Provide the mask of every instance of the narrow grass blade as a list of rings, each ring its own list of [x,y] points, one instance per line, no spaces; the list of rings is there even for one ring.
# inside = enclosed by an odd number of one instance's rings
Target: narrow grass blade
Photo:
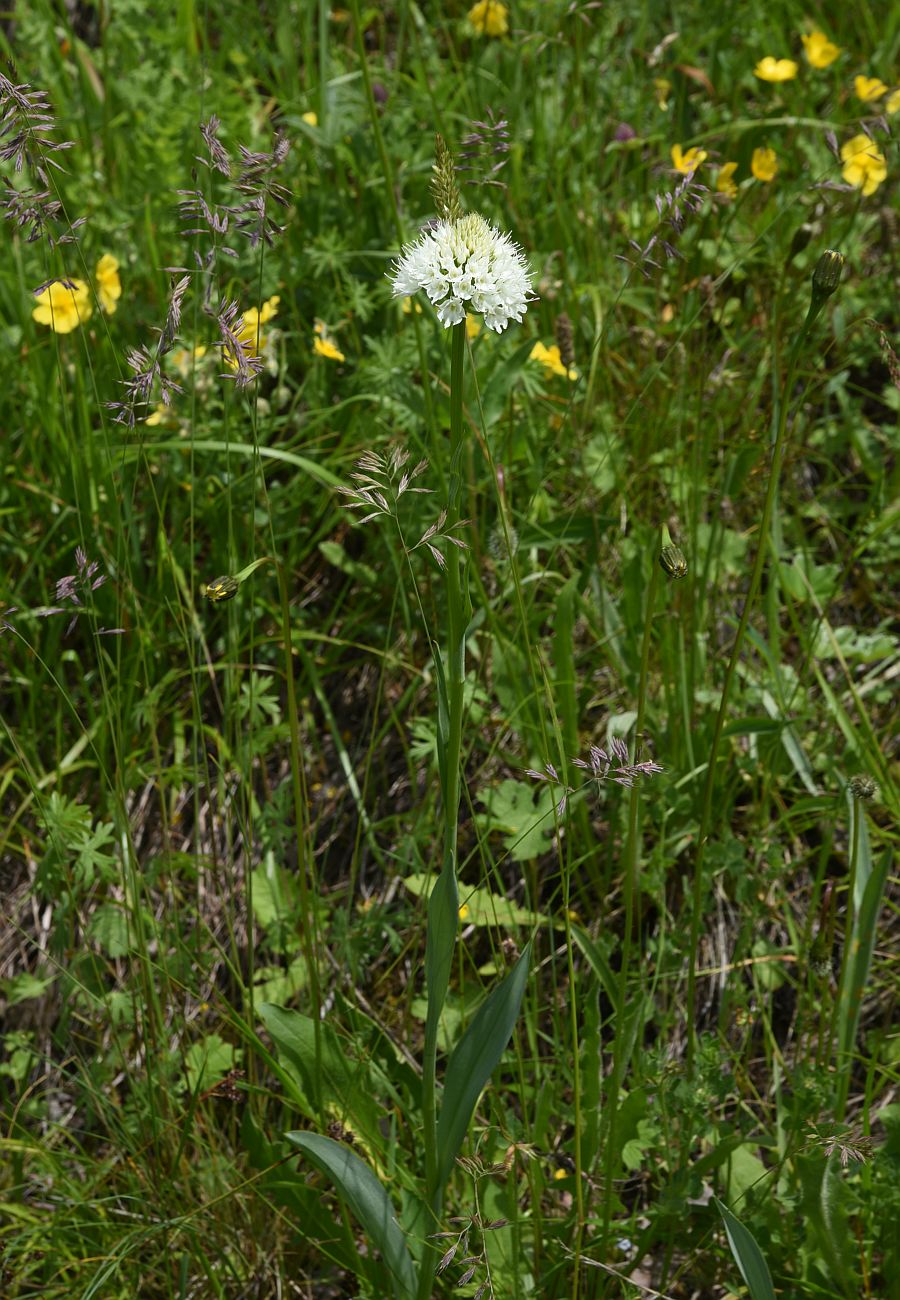
[[[732,1254],[750,1293],[751,1300],[775,1300],[775,1292],[767,1264],[756,1241],[750,1232],[730,1210],[716,1198],[713,1198],[723,1220]]]
[[[303,1151],[309,1160],[332,1180],[335,1187],[363,1228],[371,1244],[380,1251],[393,1278],[395,1295],[403,1300],[415,1294],[417,1281],[415,1267],[386,1191],[367,1165],[345,1146],[325,1136],[304,1131],[291,1131],[285,1135],[288,1140]]]
[[[863,834],[865,825],[862,813],[856,810],[860,820],[856,883],[865,880],[849,940],[850,948],[838,1001],[838,1085],[835,1117],[840,1122],[843,1118],[850,1083],[850,1059],[855,1046],[863,996],[868,979],[876,940],[879,911],[892,860],[890,850],[883,853],[876,866],[872,866],[867,836]]]
[[[437,1132],[438,1160],[438,1185],[442,1187],[448,1180],[479,1097],[507,1046],[517,1019],[529,970],[531,946],[529,942],[511,971],[488,995],[453,1051],[448,1064]]]

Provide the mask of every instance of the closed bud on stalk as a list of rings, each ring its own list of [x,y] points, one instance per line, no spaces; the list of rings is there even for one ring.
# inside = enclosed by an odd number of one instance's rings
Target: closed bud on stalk
[[[813,304],[821,306],[828,297],[832,295],[839,286],[845,259],[841,253],[834,250],[826,250],[819,258],[814,269],[812,277],[812,286]]]
[[[664,572],[670,577],[676,579],[682,578],[687,575],[688,567],[686,558],[681,548],[673,543],[667,526],[662,524],[662,546],[659,555],[659,563]]]
[[[848,786],[851,795],[857,800],[867,802],[876,798],[878,794],[878,786],[873,778],[865,774],[857,774],[849,779]]]
[[[213,603],[218,603],[232,599],[238,591],[239,583],[237,579],[229,575],[224,575],[214,579],[208,584],[200,584],[200,594]]]

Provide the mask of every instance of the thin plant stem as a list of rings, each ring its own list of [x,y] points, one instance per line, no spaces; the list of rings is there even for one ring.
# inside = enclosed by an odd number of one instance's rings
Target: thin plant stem
[[[860,799],[851,798],[851,811],[850,858],[848,876],[848,887],[841,960],[838,984],[828,1036],[828,1049],[825,1060],[827,1064],[831,1057],[836,1038],[838,1046],[838,1058],[836,1063],[837,1085],[834,1113],[837,1123],[843,1122],[850,1082],[850,1061],[843,1049],[843,1024],[849,1013],[848,1005],[851,992],[848,986],[851,979],[851,954],[854,943],[859,943],[855,932],[857,927],[856,897],[861,825],[864,814]]]
[[[609,1110],[604,1167],[605,1171],[604,1184],[607,1191],[604,1201],[602,1240],[606,1241],[609,1231],[613,1197],[608,1194],[614,1183],[615,1129],[618,1111],[618,1097],[624,1066],[628,1029],[627,1002],[634,934],[634,918],[638,893],[639,823],[639,790],[634,783],[629,793],[628,830],[625,852],[623,888],[624,902],[624,925],[618,987],[618,1003],[608,1104]],[[660,568],[654,560],[648,591],[644,619],[635,727],[635,746],[639,743],[645,719],[654,609]]]
[[[442,766],[442,793],[444,832],[442,880],[436,883],[435,890],[449,887],[451,900],[456,897],[463,700],[465,673],[465,633],[466,623],[462,583],[463,558],[457,546],[447,546],[445,573],[447,598],[447,634],[442,664],[447,716],[446,740]],[[456,936],[436,932],[438,914],[430,909],[428,944],[434,959],[426,959],[426,967],[431,977],[427,993],[429,1003],[423,1052],[422,1108],[424,1129],[426,1201],[435,1226],[440,1221],[444,1188],[439,1183],[437,1139],[436,1070],[438,1022],[448,988],[449,962],[442,963],[435,950]],[[459,517],[463,414],[463,368],[466,338],[464,321],[452,327],[450,395],[450,471],[446,527],[449,536]],[[438,1256],[429,1244],[423,1254],[419,1280],[419,1300],[430,1297]],[[439,967],[442,973],[435,983],[433,972]]]
[[[798,359],[811,327],[823,304],[814,294],[805,320],[797,336],[789,357],[779,406],[777,428],[772,454],[756,553],[747,592],[725,675],[704,780],[692,890],[687,999],[688,1005],[687,1065],[689,1077],[693,1074],[696,1045],[696,973],[703,891],[705,849],[709,834],[717,764],[733,682],[753,606],[759,591],[769,545],[769,534],[785,451],[790,397]]]

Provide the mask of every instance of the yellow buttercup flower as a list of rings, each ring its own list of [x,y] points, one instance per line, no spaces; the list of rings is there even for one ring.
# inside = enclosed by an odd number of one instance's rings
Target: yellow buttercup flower
[[[122,290],[120,278],[118,273],[119,263],[117,259],[110,254],[104,254],[97,263],[95,274],[96,291],[102,309],[106,314],[111,315],[116,311],[118,300],[121,296]]]
[[[690,148],[683,152],[679,143],[671,147],[671,157],[676,170],[685,175],[695,172],[708,156],[706,151],[696,147]]]
[[[754,177],[758,180],[764,182],[771,182],[777,173],[778,169],[777,155],[772,148],[755,148],[751,160],[751,170]]]
[[[737,185],[733,178],[738,165],[737,162],[726,162],[720,168],[717,175],[715,186],[716,191],[726,195],[730,198],[735,198],[738,192]]]
[[[301,120],[312,127],[316,127],[318,124],[318,119],[317,114],[312,110],[302,114]]]
[[[864,196],[870,196],[886,178],[887,172],[884,154],[880,152],[872,140],[860,133],[841,147],[841,157],[844,163],[842,175],[849,184],[861,189]]]
[[[869,77],[858,75],[854,79],[854,93],[864,103],[872,102],[882,97],[888,90],[888,86],[877,77]]]
[[[160,403],[155,408],[143,421],[146,426],[151,427],[166,425],[177,425],[177,420],[171,405]]]
[[[889,97],[884,106],[887,114],[892,115],[900,112],[900,88],[892,92]]]
[[[497,0],[480,0],[469,10],[468,19],[473,28],[481,35],[494,36],[501,36],[508,33],[508,7]]]
[[[173,351],[169,357],[169,361],[182,378],[189,378],[195,362],[199,362],[206,354],[208,349],[203,345],[198,345],[192,351],[184,348]]]
[[[553,344],[548,348],[540,342],[536,342],[528,358],[544,365],[546,375],[555,375],[568,378],[573,381],[579,377],[576,369],[572,368],[567,369],[562,361],[559,345]]]
[[[807,60],[812,67],[819,69],[827,68],[840,54],[840,48],[830,41],[825,34],[819,31],[815,31],[807,35],[801,36]]]
[[[339,362],[345,361],[345,356],[336,346],[330,338],[319,332],[314,339],[314,350],[317,355]]]
[[[54,332],[64,334],[71,332],[93,315],[88,285],[80,279],[70,279],[66,282],[56,281],[46,287],[36,296],[32,316],[37,323],[49,325]]]
[[[464,920],[469,916],[470,908],[467,903],[464,903],[459,906],[458,913],[460,920]]]
[[[469,340],[474,340],[481,332],[481,324],[477,317],[471,313],[466,313],[466,335]]]
[[[265,345],[265,338],[260,327],[276,316],[280,297],[276,295],[265,301],[261,308],[250,308],[242,314],[242,325],[236,332],[236,336],[243,346],[244,355],[250,357],[257,356]],[[226,362],[231,369],[237,369],[237,359],[226,349],[224,354]]]
[[[798,65],[795,61],[788,59],[776,59],[772,56],[766,56],[757,63],[754,69],[754,75],[761,80],[775,83],[787,81],[795,78],[798,72]]]

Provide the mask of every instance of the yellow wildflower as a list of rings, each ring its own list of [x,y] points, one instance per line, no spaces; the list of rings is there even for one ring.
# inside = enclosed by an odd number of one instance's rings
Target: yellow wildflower
[[[841,157],[844,163],[842,175],[849,184],[862,189],[863,196],[870,196],[886,178],[887,172],[884,154],[880,152],[872,140],[860,133],[841,147]]]
[[[751,160],[751,170],[754,177],[758,180],[764,182],[771,182],[777,173],[778,169],[777,155],[772,148],[755,148]]]
[[[245,356],[257,356],[265,344],[265,338],[260,327],[276,316],[280,297],[276,295],[265,301],[261,308],[250,308],[242,314],[242,326],[234,332],[242,345]],[[231,369],[237,369],[237,359],[226,349],[224,354],[226,362]]]
[[[506,35],[508,31],[508,7],[497,0],[479,0],[469,11],[468,19],[473,28],[481,35],[494,36]]]
[[[733,177],[738,165],[737,162],[726,162],[720,168],[717,175],[715,186],[716,191],[732,198],[736,197],[738,189]]]
[[[794,79],[798,71],[798,65],[795,61],[788,59],[776,59],[772,56],[766,56],[759,61],[754,69],[754,75],[761,80],[778,83]]]
[[[573,381],[578,378],[578,371],[573,368],[567,369],[562,362],[559,345],[553,344],[548,348],[538,341],[534,346],[528,358],[544,365],[546,375],[556,375],[568,378]]]
[[[208,349],[203,345],[198,345],[192,350],[183,348],[177,349],[170,354],[170,362],[182,378],[188,378],[192,371],[194,363],[200,361],[205,355]]]
[[[807,60],[812,67],[819,69],[827,68],[840,54],[840,48],[830,41],[825,34],[819,31],[814,31],[808,35],[801,36]]]
[[[64,334],[71,332],[93,315],[88,285],[80,279],[70,279],[66,281],[54,281],[35,296],[36,304],[32,312],[33,319],[39,323],[49,325],[54,332]]]
[[[143,421],[146,426],[151,427],[163,425],[177,425],[177,420],[171,405],[160,403],[155,408]]]
[[[685,175],[695,172],[708,156],[706,151],[695,147],[690,148],[683,152],[680,144],[674,144],[671,149],[671,157],[676,170]]]
[[[900,89],[896,89],[890,95],[884,107],[888,115],[893,115],[900,112]]]
[[[413,298],[407,295],[401,299],[401,307],[404,314],[408,315],[413,313],[418,314],[422,314],[422,307],[418,302],[414,302]],[[316,327],[316,332],[321,333],[320,329]]]
[[[106,314],[111,315],[116,311],[118,300],[121,296],[122,290],[120,278],[118,273],[119,263],[117,259],[110,254],[104,254],[97,263],[95,274],[96,288],[97,295],[102,309]]]
[[[464,903],[459,906],[458,913],[460,920],[464,920],[468,917],[470,910],[468,903]]]
[[[342,362],[346,359],[344,355],[336,346],[332,340],[320,332],[314,339],[314,350],[316,354],[335,361]]]
[[[301,115],[302,116],[301,120],[312,127],[316,127],[318,124],[318,119],[317,114],[313,111],[309,111]]]
[[[854,91],[857,97],[864,103],[872,102],[882,97],[888,90],[888,86],[877,77],[869,77],[858,75],[854,78]]]
[[[481,324],[477,317],[471,313],[466,313],[466,335],[469,340],[474,340],[481,332]]]

